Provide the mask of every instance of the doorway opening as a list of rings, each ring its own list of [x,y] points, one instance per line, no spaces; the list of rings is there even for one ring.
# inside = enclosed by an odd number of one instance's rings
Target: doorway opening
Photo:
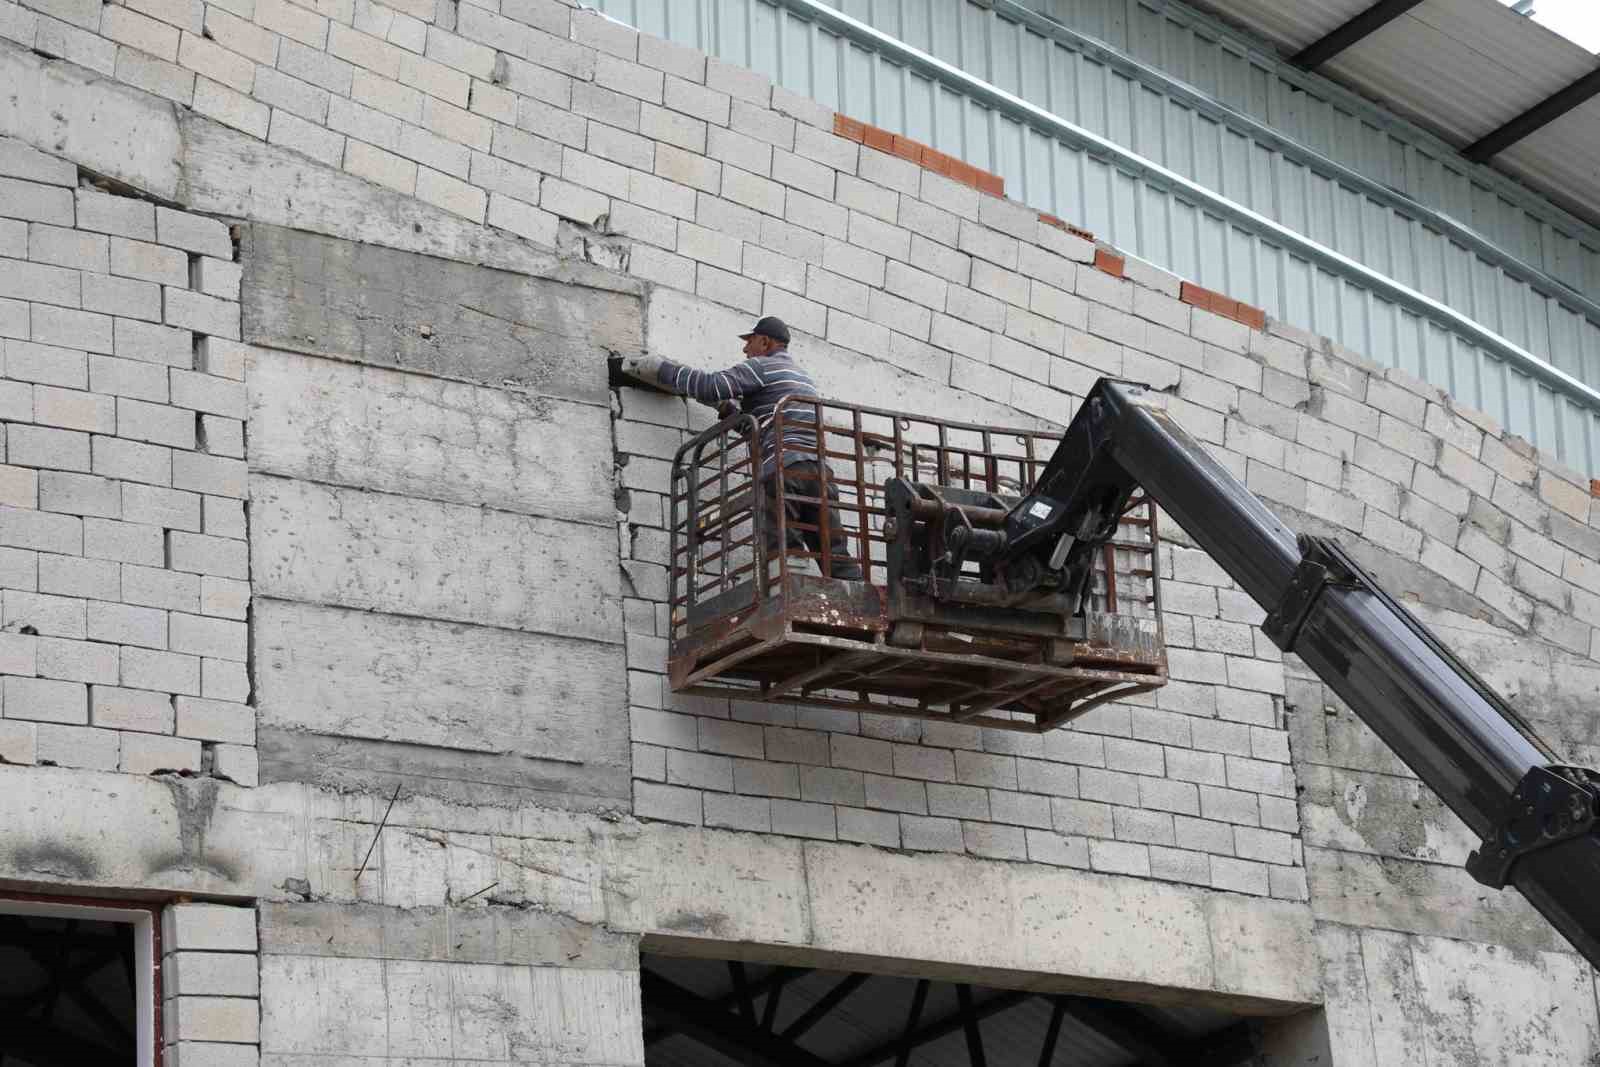
[[[153,906],[124,902],[31,897],[0,897],[0,1019],[0,1067],[80,1067],[86,1063],[111,1067],[159,1067],[157,1002],[158,916]]]
[[[1227,1067],[1248,1062],[1259,1052],[1258,1028],[1245,1017],[1212,1007],[1145,1004],[1086,996],[993,988],[966,982],[646,954],[640,959],[646,1067],[1023,1067],[1127,1067],[1134,1064]]]

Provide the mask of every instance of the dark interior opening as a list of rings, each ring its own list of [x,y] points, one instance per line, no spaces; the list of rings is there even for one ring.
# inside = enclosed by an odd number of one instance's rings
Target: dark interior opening
[[[1163,1067],[1225,1067],[1250,1061],[1257,1051],[1257,1028],[1244,1018],[1212,1007],[1137,1003],[1079,995],[1001,989],[960,982],[645,954],[640,971],[647,1067],[1051,1067]]]
[[[134,924],[95,920],[0,913],[0,1067],[134,1067],[137,1063],[137,981]]]

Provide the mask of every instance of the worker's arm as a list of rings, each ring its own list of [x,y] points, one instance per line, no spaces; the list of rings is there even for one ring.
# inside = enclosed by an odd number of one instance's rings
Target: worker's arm
[[[623,358],[622,372],[643,382],[688,397],[708,406],[719,407],[748,393],[760,390],[765,383],[750,363],[745,362],[721,371],[701,371],[658,357],[643,355]]]

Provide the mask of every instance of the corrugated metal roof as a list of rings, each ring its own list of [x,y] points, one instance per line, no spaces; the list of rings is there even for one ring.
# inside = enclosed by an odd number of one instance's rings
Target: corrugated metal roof
[[[903,1035],[917,980],[878,975],[870,979],[795,1042],[799,1047],[829,1063],[841,1063]],[[1049,1000],[1032,997],[982,1021],[980,1028],[987,1062],[1008,1065],[1037,1064],[1053,1009]],[[1139,1062],[1139,1058],[1068,1015],[1064,1020],[1052,1062],[1059,1067],[1120,1067]],[[1205,1037],[1239,1022],[1239,1017],[1210,1008],[1138,1005],[1136,1010],[1149,1024],[1152,1032],[1180,1042]],[[648,970],[710,1000],[729,995],[733,983],[725,962],[648,956],[642,962]],[[649,1043],[645,1054],[648,1067],[743,1067],[739,1063],[679,1033]],[[812,971],[784,986],[773,1032],[781,1032],[845,978],[843,972]],[[970,1062],[964,1033],[960,1030],[918,1047],[908,1059],[912,1067],[968,1067]],[[947,982],[933,982],[920,1017],[922,1026],[954,1015],[959,1008],[954,985]],[[752,963],[746,967],[749,982],[757,983],[771,970]],[[973,986],[974,1003],[982,1004],[999,991]],[[649,997],[644,1002],[647,1034],[651,1030]],[[754,1008],[759,1019],[764,1008],[764,998],[757,997]]]
[[[1306,3],[1286,0],[1200,0],[1194,6],[1207,9],[1228,21],[1245,27],[1275,44],[1287,55],[1296,52],[1340,26],[1369,6],[1372,0],[1312,0]]]
[[[1377,100],[1390,109],[1430,129],[1461,149],[1594,70],[1600,61],[1576,43],[1492,0],[1425,0],[1320,67],[1318,72]],[[1513,175],[1591,221],[1600,221],[1600,97],[1596,97],[1496,157],[1492,166]],[[1196,0],[1198,5],[1273,42],[1284,54],[1296,53],[1368,6],[1372,0]]]

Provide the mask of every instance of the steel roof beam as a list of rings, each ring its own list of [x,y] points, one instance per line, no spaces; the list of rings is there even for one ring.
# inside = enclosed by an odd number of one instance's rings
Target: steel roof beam
[[[857,989],[872,977],[869,973],[851,973],[834,986],[808,1010],[783,1030],[779,1036],[788,1042],[796,1040],[832,1011]]]
[[[780,967],[762,978],[750,984],[749,990],[751,997],[759,997],[763,995],[776,996],[782,987],[810,973],[812,969],[806,968]],[[669,1037],[676,1032],[671,1026],[656,1026],[645,1031],[644,1041],[647,1046]],[[737,992],[730,992],[712,1001],[720,1008],[726,1009],[735,1004],[737,996]]]
[[[1567,113],[1583,104],[1600,93],[1600,68],[1596,68],[1563,89],[1553,94],[1464,149],[1462,155],[1473,162],[1483,163]]]
[[[1036,995],[1026,991],[1008,991],[975,1005],[968,1011],[959,1010],[912,1033],[886,1043],[849,1059],[842,1067],[870,1067],[896,1056],[906,1049],[913,1049],[965,1029],[969,1021],[977,1022],[1010,1009]]]
[[[736,1061],[756,1067],[831,1067],[826,1061],[785,1040],[759,1028],[708,999],[681,987],[649,970],[640,969],[641,994],[647,1014],[700,1044]]]
[[[1168,1040],[1166,1035],[1132,1007],[1120,1003],[1064,994],[1053,997],[1054,1002],[1079,1023],[1137,1058],[1144,1067],[1174,1067],[1189,1062],[1181,1049]]]
[[[1422,0],[1378,0],[1378,1],[1307,47],[1291,58],[1291,62],[1308,70],[1313,69],[1325,63],[1419,4]]]

